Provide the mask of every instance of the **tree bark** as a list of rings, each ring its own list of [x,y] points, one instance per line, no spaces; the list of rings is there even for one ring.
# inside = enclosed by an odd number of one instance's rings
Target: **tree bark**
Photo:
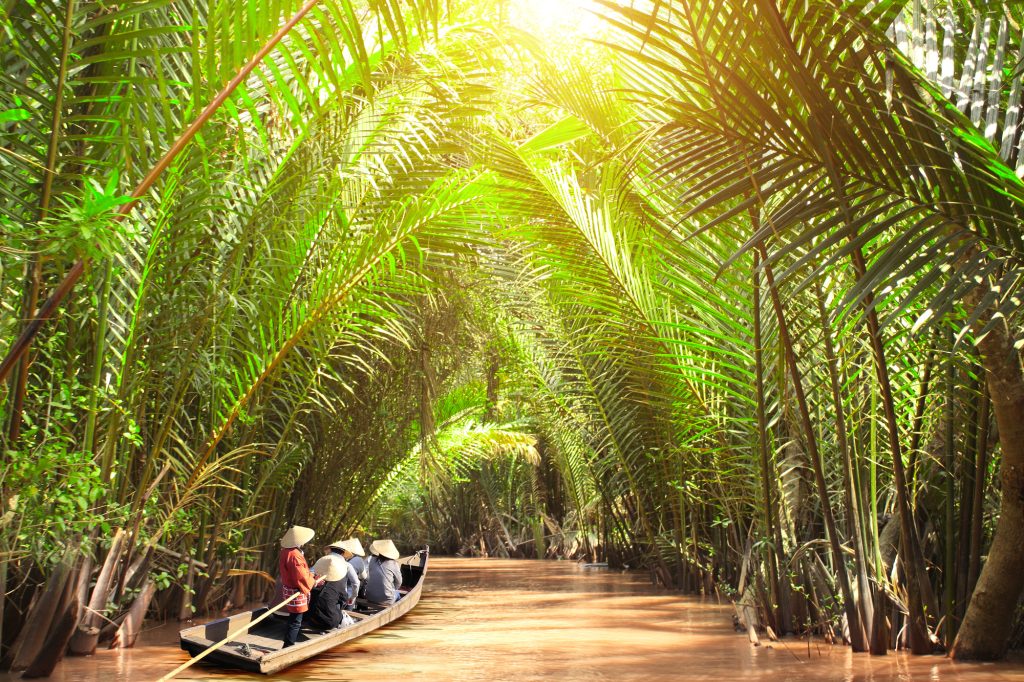
[[[39,597],[35,600],[23,625],[9,653],[11,670],[24,670],[32,663],[43,648],[46,639],[50,633],[52,624],[63,616],[68,583],[71,579],[79,548],[79,541],[76,539],[69,544],[61,559],[48,578]]]
[[[142,587],[141,591],[130,606],[125,618],[115,634],[109,648],[132,648],[141,630],[144,619],[150,603],[156,591],[156,587],[152,582],[147,580]]]
[[[951,653],[953,658],[959,660],[995,660],[1005,656],[1018,602],[1024,587],[1024,462],[1024,379],[1019,358],[1004,324],[1001,320],[978,343],[986,373],[987,385],[1002,447],[1000,512],[988,558],[982,570]],[[982,300],[983,292],[974,293],[975,305]],[[984,315],[981,324],[991,318]]]
[[[111,546],[102,565],[81,623],[84,628],[98,626],[102,619],[100,615],[105,609],[109,599],[111,587],[117,564],[121,559],[122,546],[125,541],[124,529],[118,528],[115,533],[111,542]]]
[[[77,599],[69,599],[69,603],[52,628],[43,646],[34,659],[22,675],[23,679],[45,678],[50,676],[58,663],[63,659],[66,648],[75,631],[79,616],[80,607]]]

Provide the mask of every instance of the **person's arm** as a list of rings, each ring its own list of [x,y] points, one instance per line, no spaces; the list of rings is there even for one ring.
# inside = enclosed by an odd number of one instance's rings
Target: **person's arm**
[[[291,571],[295,579],[295,583],[299,590],[305,594],[309,594],[314,584],[314,579],[305,561],[296,553],[291,556],[289,560]]]
[[[354,602],[358,594],[360,586],[360,581],[357,572],[350,562],[348,565],[348,579],[347,583],[351,590],[351,598],[349,601],[350,604]],[[347,600],[348,596],[349,595],[345,595]]]
[[[401,587],[402,583],[402,577],[401,570],[399,566],[396,561],[394,568],[393,580],[396,591]]]

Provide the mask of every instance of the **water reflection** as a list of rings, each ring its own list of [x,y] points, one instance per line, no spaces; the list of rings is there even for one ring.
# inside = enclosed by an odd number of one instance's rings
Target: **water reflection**
[[[398,680],[413,677],[440,680],[716,680],[859,682],[917,681],[1024,682],[1024,664],[956,664],[942,657],[852,655],[848,649],[796,640],[752,648],[743,636],[732,631],[729,608],[653,588],[642,575],[582,570],[572,563],[434,558],[420,605],[401,621],[274,676],[286,680]],[[156,679],[187,658],[177,647],[177,623],[148,629],[135,649],[64,661],[52,679],[62,682],[76,680],[132,681]],[[260,680],[264,677],[197,666],[181,675],[181,679]]]

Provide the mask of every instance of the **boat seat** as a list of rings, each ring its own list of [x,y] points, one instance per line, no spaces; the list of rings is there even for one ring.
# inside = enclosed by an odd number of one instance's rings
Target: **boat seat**
[[[391,607],[395,604],[384,604],[369,602],[363,598],[359,598],[356,602],[356,609],[361,613],[372,615]],[[400,597],[404,597],[408,594],[409,590],[404,588],[399,589]]]

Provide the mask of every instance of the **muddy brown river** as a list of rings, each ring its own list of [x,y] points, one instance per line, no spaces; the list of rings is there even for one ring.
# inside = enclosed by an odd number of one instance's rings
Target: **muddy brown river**
[[[476,559],[434,558],[420,604],[399,622],[278,674],[274,679],[327,681],[448,680],[713,680],[723,682],[734,680],[855,682],[916,681],[1024,682],[1024,659],[998,664],[962,664],[939,656],[913,657],[898,653],[879,658],[850,652],[849,648],[791,640],[754,647],[731,626],[731,607],[657,589],[642,575],[580,569],[575,563]],[[177,646],[177,622],[148,629],[133,650],[101,651],[92,657],[64,659],[51,679],[60,682],[84,680],[107,682],[155,680],[188,658]],[[219,670],[200,664],[182,673],[178,679],[261,680],[263,676]],[[0,682],[15,679],[0,675]]]

